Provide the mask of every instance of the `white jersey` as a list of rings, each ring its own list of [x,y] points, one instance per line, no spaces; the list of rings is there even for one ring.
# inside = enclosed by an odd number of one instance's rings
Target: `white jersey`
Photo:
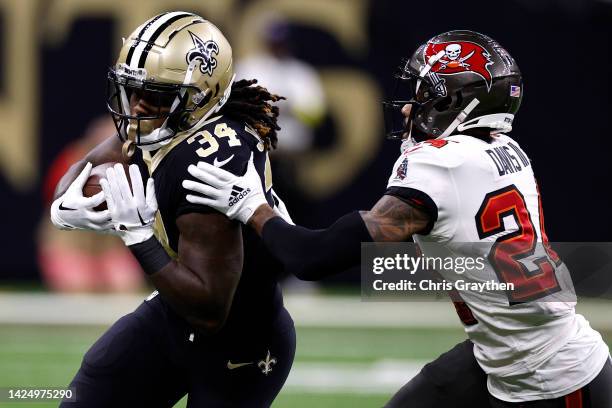
[[[468,291],[460,294],[472,313],[463,317],[466,332],[474,344],[475,357],[488,376],[488,391],[498,399],[514,402],[556,398],[570,393],[589,383],[601,371],[610,353],[600,335],[581,315],[575,314],[575,302],[566,298],[557,302],[551,293],[571,293],[573,288],[567,269],[549,248],[541,244],[547,241],[544,231],[539,194],[530,161],[518,144],[508,136],[498,135],[491,144],[470,136],[456,135],[443,139],[424,142],[405,150],[395,164],[388,185],[388,193],[425,207],[433,219],[428,232],[414,237],[426,257],[468,256],[485,258],[484,270],[466,271],[462,276],[452,271],[438,271],[447,282],[455,282],[459,279],[468,282],[494,281],[515,284],[515,290],[507,293],[496,291]],[[513,242],[513,249],[524,248],[525,254],[520,253],[514,258],[490,256],[495,242]],[[520,268],[530,263],[532,268],[526,273]]]

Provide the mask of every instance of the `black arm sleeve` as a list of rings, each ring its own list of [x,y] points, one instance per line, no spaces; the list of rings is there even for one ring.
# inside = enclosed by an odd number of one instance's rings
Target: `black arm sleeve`
[[[338,273],[360,264],[361,242],[371,242],[372,239],[359,212],[355,211],[342,217],[326,229],[318,230],[312,230],[299,226],[289,224],[279,217],[273,218],[266,222],[262,231],[262,238],[267,248],[284,266],[287,271],[292,273],[302,280],[318,280],[324,277]]]

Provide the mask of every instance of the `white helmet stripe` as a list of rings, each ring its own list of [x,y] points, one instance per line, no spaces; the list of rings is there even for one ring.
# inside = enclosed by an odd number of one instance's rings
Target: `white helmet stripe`
[[[156,16],[149,21],[148,24],[144,24],[143,28],[140,30],[136,37],[136,39],[132,44],[128,52],[128,53],[126,60],[129,66],[130,62],[136,47],[137,46],[139,42],[138,40],[144,33],[150,25],[167,14],[169,13],[167,12],[161,14]],[[125,39],[123,39],[124,44],[125,43]]]
[[[161,15],[161,17],[154,21],[148,26],[135,42],[136,46],[132,55],[126,62],[131,68],[135,69],[137,68],[143,52],[148,42],[155,41],[154,34],[157,33],[155,37],[159,36],[158,29],[167,24],[170,20],[174,20],[177,18],[193,15],[190,13],[178,11]]]

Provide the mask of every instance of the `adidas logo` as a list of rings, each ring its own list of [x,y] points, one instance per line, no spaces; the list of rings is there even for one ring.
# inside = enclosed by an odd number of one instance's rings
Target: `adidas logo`
[[[244,189],[238,186],[234,185],[230,194],[230,197],[228,205],[231,207],[251,192],[250,188]]]

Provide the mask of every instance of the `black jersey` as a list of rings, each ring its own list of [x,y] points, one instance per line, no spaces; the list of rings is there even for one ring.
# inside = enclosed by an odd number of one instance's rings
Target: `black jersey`
[[[182,180],[194,178],[186,171],[189,165],[204,161],[220,167],[237,175],[243,175],[252,153],[269,205],[275,206],[271,191],[272,184],[269,158],[262,141],[255,131],[241,122],[236,121],[224,116],[218,116],[209,120],[199,128],[176,137],[168,144],[151,155],[143,151],[142,158],[155,182],[156,195],[159,209],[155,224],[156,236],[171,256],[177,257],[179,233],[175,220],[182,215],[192,213],[208,213],[217,211],[209,207],[188,202],[185,197],[189,192],[182,187]],[[243,226],[244,263],[241,277],[233,299],[231,310],[223,330],[218,334],[241,332],[250,328],[264,329],[272,323],[282,308],[282,298],[277,281],[282,267],[269,253],[256,233],[248,227]]]

